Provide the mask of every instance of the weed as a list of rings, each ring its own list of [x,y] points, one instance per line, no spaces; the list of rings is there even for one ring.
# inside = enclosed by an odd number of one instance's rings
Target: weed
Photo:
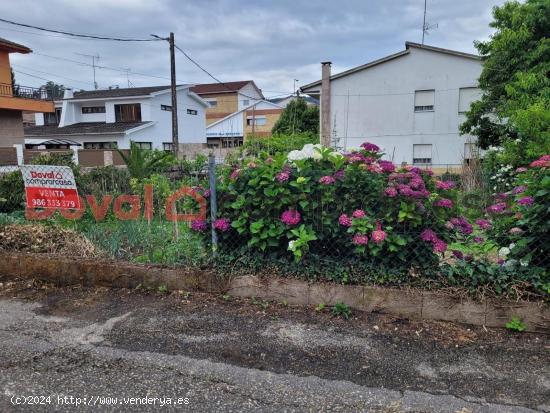
[[[323,312],[325,310],[326,306],[324,303],[321,303],[319,304],[315,307],[315,311],[319,312]]]
[[[515,316],[513,317],[512,317],[511,321],[505,324],[505,327],[510,330],[518,332],[523,332],[526,328],[525,324],[522,321],[519,317]]]
[[[335,316],[341,316],[347,320],[351,316],[351,312],[350,307],[346,304],[342,302],[336,302],[334,306],[332,308],[332,314]]]
[[[166,294],[168,291],[168,289],[166,285],[160,285],[157,289],[158,292],[164,294]]]
[[[224,294],[223,296],[222,294],[222,299],[225,301],[230,301],[232,298],[232,296],[228,294]]]
[[[267,301],[263,300],[256,300],[255,296],[254,298],[253,296],[251,300],[252,304],[256,305],[260,307],[264,310],[268,308],[269,307],[269,303]]]

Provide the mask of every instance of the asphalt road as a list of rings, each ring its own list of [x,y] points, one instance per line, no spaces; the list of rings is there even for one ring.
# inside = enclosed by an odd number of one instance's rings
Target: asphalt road
[[[69,288],[63,289],[3,281],[0,285],[0,411],[104,411],[305,412],[333,411],[350,412],[507,412],[550,411],[550,338],[538,335],[519,335],[500,330],[475,329],[443,323],[417,323],[376,315],[357,314],[348,321],[309,308],[289,307],[284,304],[182,293],[163,294],[116,290]]]

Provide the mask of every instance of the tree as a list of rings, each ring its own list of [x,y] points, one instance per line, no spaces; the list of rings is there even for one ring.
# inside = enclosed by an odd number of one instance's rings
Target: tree
[[[299,98],[291,101],[282,112],[280,117],[272,129],[272,134],[281,134],[308,133],[318,134],[319,130],[319,108],[316,106],[308,106],[304,99]]]
[[[65,89],[66,89],[64,85],[60,84],[56,84],[56,83],[52,81],[48,81],[46,84],[41,86],[40,88],[46,91],[47,95],[52,99],[62,99],[64,94]]]
[[[461,133],[477,135],[479,147],[485,149],[491,146],[504,146],[509,158],[516,158],[514,163],[530,161],[550,151],[550,0],[528,0],[524,3],[513,1],[493,9],[493,22],[489,25],[496,30],[489,40],[484,42],[478,41],[475,45],[483,60],[483,69],[479,79],[479,85],[484,93],[480,100],[473,103],[466,115],[467,119],[461,126]]]

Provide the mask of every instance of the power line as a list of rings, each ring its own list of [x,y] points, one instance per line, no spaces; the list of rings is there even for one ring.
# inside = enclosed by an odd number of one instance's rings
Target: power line
[[[74,82],[81,83],[89,85],[93,85],[93,83],[74,79],[51,73],[35,69],[28,67],[23,66],[18,64],[17,66],[13,65],[14,68],[19,67],[24,68],[22,69],[28,70],[39,73],[52,76],[55,77],[68,80]]]
[[[114,37],[95,35],[88,34],[76,33],[53,29],[49,29],[42,27],[21,23],[16,22],[5,19],[0,18],[0,22],[2,22],[18,26],[30,28],[42,31],[61,34],[74,37],[95,39],[98,40],[105,40],[125,42],[145,42],[156,41],[161,40],[156,38],[148,38],[144,39],[130,38]]]

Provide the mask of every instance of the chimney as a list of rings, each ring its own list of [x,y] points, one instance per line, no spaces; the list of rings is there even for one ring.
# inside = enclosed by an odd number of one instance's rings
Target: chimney
[[[330,105],[330,87],[331,65],[331,61],[321,62],[322,68],[321,93],[320,106],[320,130],[321,136],[320,143],[326,147],[330,147],[331,140],[330,125],[331,110]]]
[[[66,88],[64,91],[63,99],[72,99],[74,97],[73,92],[74,91],[70,88]]]

